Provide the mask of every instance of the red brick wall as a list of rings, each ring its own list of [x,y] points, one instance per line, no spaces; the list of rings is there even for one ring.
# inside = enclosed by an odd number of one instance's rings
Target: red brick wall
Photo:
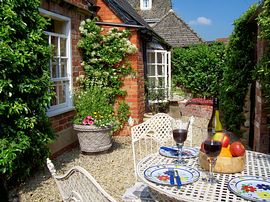
[[[124,79],[124,84],[123,89],[127,90],[127,94],[125,100],[128,104],[130,108],[131,113],[131,117],[135,120],[135,123],[139,123],[142,122],[145,109],[144,94],[144,74],[143,59],[141,43],[142,43],[139,35],[138,30],[134,28],[130,30],[132,34],[130,41],[138,47],[138,52],[128,57],[128,59],[131,64],[132,69],[135,71],[136,75],[134,76],[129,76]],[[103,0],[97,0],[97,5],[101,7],[97,14],[100,21],[114,23],[123,24],[120,18],[114,14],[114,13],[107,5]],[[118,135],[125,136],[130,135],[130,131],[128,126],[126,125],[123,130],[114,135]],[[103,26],[105,31],[113,27],[109,26]],[[123,26],[119,29],[125,29]]]

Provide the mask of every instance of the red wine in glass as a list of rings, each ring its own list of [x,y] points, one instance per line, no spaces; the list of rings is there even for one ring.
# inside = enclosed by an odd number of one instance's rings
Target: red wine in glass
[[[204,143],[204,148],[205,152],[208,157],[216,157],[220,154],[222,146],[221,142],[219,141],[210,140],[206,140]]]
[[[174,129],[173,132],[173,137],[176,143],[184,143],[184,142],[187,138],[187,130],[183,129]]]
[[[187,138],[187,130],[183,129],[174,129],[173,132],[173,137],[176,143],[178,150],[178,160],[174,161],[177,162],[175,163],[180,165],[184,163],[186,162],[182,159],[182,151],[184,143],[184,142]]]

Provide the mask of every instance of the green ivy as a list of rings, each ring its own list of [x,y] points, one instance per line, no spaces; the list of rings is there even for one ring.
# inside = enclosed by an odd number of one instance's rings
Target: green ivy
[[[38,8],[41,2],[38,0],[6,0],[0,2],[0,74],[0,177],[11,180],[21,180],[28,176],[38,166],[43,165],[48,154],[48,149],[47,145],[54,139],[54,135],[50,127],[49,119],[46,115],[46,109],[51,98],[48,88],[51,84],[48,66],[48,62],[50,57],[50,50],[45,36],[43,30],[47,24],[44,18],[39,15]]]
[[[256,25],[250,24],[249,20],[254,14],[257,8],[257,5],[253,5],[238,19],[234,23],[234,29],[232,33],[229,38],[229,43],[226,50],[226,54],[225,67],[223,75],[223,82],[221,86],[220,98],[221,108],[223,115],[223,119],[227,128],[228,129],[237,132],[240,126],[244,121],[243,111],[244,101],[248,88],[248,87],[252,80],[252,72],[254,69],[255,64],[254,63],[255,59],[254,56],[256,33]]]
[[[92,20],[88,19],[81,22],[80,29],[82,37],[78,44],[81,51],[83,60],[82,65],[86,75],[81,81],[83,81],[80,87],[82,91],[87,91],[93,87],[97,86],[109,92],[110,103],[114,106],[120,106],[116,110],[116,116],[117,120],[114,124],[117,126],[115,130],[121,129],[128,119],[129,112],[128,105],[123,103],[124,101],[116,105],[116,99],[125,96],[126,92],[122,87],[124,77],[133,73],[130,64],[127,60],[127,56],[136,52],[137,50],[136,46],[129,41],[131,34],[129,30],[123,30],[121,31],[116,28],[112,28],[106,33],[102,33],[104,29],[97,25],[96,24],[97,18]],[[77,111],[77,115],[80,116],[80,111]]]
[[[214,95],[217,95],[222,81],[222,75],[224,67],[224,56],[225,48],[224,44],[220,43],[214,43],[210,44],[205,44],[195,45],[188,48],[177,48],[173,50],[172,61],[173,66],[172,70],[172,74],[173,82],[176,86],[184,86],[192,92],[196,96],[201,96],[210,97]]]

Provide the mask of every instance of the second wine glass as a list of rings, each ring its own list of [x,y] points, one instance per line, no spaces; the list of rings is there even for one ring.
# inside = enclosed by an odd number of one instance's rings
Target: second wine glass
[[[217,156],[220,154],[222,146],[222,139],[223,137],[210,136],[204,142],[204,149],[207,156],[207,159],[209,163],[209,175],[208,182],[212,184],[219,182],[217,181],[219,180],[215,178],[213,174],[214,168],[217,160]]]

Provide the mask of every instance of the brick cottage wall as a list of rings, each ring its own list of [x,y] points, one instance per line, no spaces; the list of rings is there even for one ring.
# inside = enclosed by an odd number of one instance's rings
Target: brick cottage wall
[[[124,84],[123,89],[127,90],[127,95],[125,96],[125,100],[128,104],[130,108],[131,116],[134,120],[136,124],[142,122],[145,109],[144,90],[144,73],[143,58],[142,45],[141,47],[142,42],[139,34],[137,29],[133,28],[129,28],[132,34],[130,41],[138,47],[138,52],[128,57],[128,61],[130,62],[131,66],[135,73],[135,76],[127,76],[124,80]],[[97,14],[100,21],[121,24],[124,22],[117,16],[114,13],[107,5],[103,0],[97,0],[97,4],[100,8]],[[130,128],[126,125],[120,132],[114,135],[126,136],[130,134]],[[107,31],[113,27],[110,26],[103,26],[104,30]],[[118,29],[126,29],[125,27],[121,27]]]

